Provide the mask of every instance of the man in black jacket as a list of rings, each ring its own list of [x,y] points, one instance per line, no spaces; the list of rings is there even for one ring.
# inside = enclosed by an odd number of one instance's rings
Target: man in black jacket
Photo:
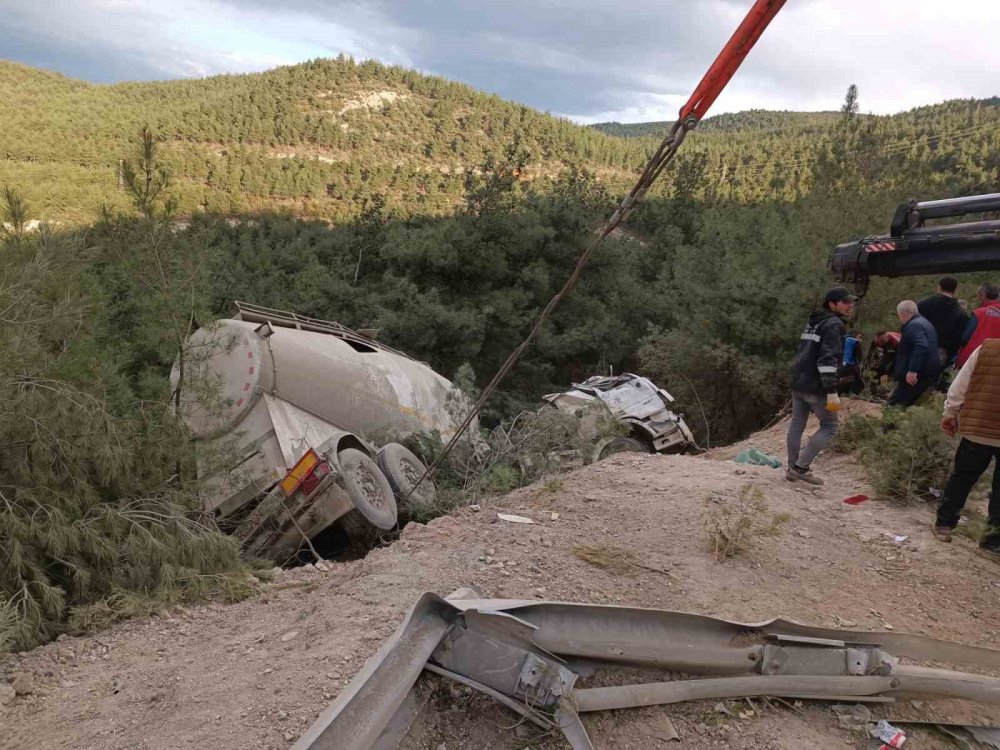
[[[939,281],[936,293],[917,302],[918,312],[932,324],[937,335],[939,361],[943,372],[955,358],[961,345],[963,334],[968,321],[968,315],[961,307],[956,295],[958,282],[954,277],[944,276]],[[946,391],[947,386],[943,373],[938,384],[939,390]]]
[[[902,325],[900,342],[896,355],[894,376],[897,383],[896,389],[889,398],[888,405],[897,405],[906,408],[914,404],[922,394],[937,382],[940,372],[937,336],[933,325],[918,313],[917,304],[911,300],[904,300],[897,305],[897,314]]]
[[[804,481],[810,484],[823,485],[823,480],[810,472],[810,464],[836,434],[838,423],[837,414],[840,404],[837,393],[838,373],[842,358],[846,319],[852,314],[856,298],[844,287],[834,287],[826,293],[822,309],[812,313],[800,338],[800,346],[792,370],[792,418],[787,436],[788,466],[785,477],[790,481]],[[810,412],[819,418],[820,428],[810,438],[804,449],[800,446]]]

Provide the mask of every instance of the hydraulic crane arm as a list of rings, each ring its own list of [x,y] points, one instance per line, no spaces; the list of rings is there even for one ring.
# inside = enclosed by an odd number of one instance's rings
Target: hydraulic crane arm
[[[680,110],[679,123],[694,117],[696,122],[701,120],[747,56],[763,32],[785,4],[786,0],[756,0],[753,6],[704,76],[689,99]]]
[[[656,151],[650,158],[639,180],[622,202],[619,208],[609,220],[605,228],[609,231],[628,218],[637,203],[641,201],[657,177],[676,155],[688,132],[695,128],[741,65],[767,27],[784,5],[787,0],[755,0],[754,4],[698,84],[691,96],[680,109],[678,118]]]
[[[931,201],[902,203],[897,208],[887,235],[871,236],[837,246],[831,255],[829,266],[837,281],[853,283],[859,293],[865,293],[871,276],[887,277],[1000,270],[1000,220],[987,220],[948,224],[925,225],[928,220],[951,218],[987,212],[1000,212],[1000,193]]]

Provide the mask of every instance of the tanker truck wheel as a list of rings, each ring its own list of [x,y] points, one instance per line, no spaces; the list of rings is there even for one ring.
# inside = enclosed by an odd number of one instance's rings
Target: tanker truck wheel
[[[388,443],[377,454],[378,464],[387,478],[397,500],[397,504],[401,505],[409,492],[426,471],[426,467],[416,455],[399,443]],[[418,511],[432,508],[437,493],[432,481],[429,477],[422,481],[416,491],[411,494],[406,502],[408,507]]]
[[[376,463],[364,453],[356,449],[346,448],[338,454],[344,487],[355,508],[340,519],[342,525],[354,542],[378,542],[378,530],[389,530],[395,527],[397,520],[397,505],[389,482]]]

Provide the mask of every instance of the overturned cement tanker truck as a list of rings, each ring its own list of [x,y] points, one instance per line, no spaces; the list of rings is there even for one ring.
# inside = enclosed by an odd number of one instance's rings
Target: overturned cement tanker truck
[[[314,537],[337,523],[353,539],[369,538],[375,529],[388,530],[396,526],[398,508],[426,467],[399,441],[416,432],[436,431],[447,440],[457,427],[451,413],[458,394],[449,381],[421,362],[336,323],[237,302],[237,315],[197,330],[187,342],[183,367],[176,363],[172,379],[181,414],[197,441],[198,469],[203,482],[203,506],[223,527],[241,538],[246,554],[285,562]],[[425,479],[408,501],[427,503],[433,498],[434,485]]]

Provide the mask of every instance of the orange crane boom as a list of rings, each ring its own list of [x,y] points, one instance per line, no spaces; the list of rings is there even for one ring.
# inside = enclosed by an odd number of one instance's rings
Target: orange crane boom
[[[415,483],[407,495],[412,494],[425,478],[432,475],[475,419],[491,394],[535,338],[544,323],[562,299],[572,291],[590,257],[602,240],[627,218],[662,171],[675,156],[687,132],[695,127],[738,69],[764,31],[783,6],[786,0],[756,0],[740,25],[719,54],[681,110],[678,120],[648,162],[638,181],[584,251],[563,287],[548,303],[538,316],[527,336],[510,354],[482,391],[478,399],[450,440],[431,465]]]
[[[786,0],[756,0],[753,6],[701,80],[690,98],[680,109],[679,118],[682,122],[691,116],[700,121],[738,69],[764,31],[784,5]]]

